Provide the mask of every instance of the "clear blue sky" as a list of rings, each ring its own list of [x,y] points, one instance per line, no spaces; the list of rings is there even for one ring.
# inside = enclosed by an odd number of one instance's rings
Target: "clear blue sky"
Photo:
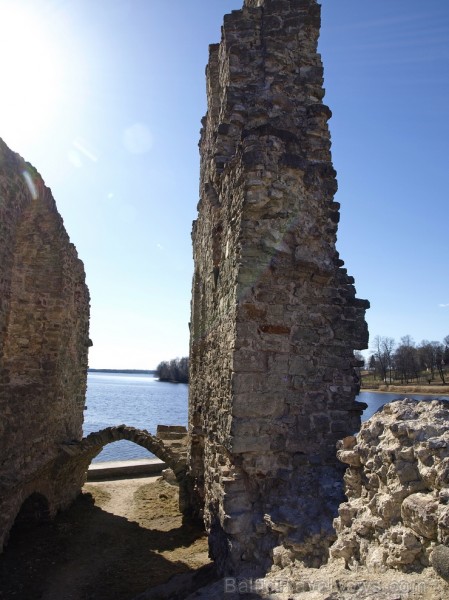
[[[242,7],[241,0],[0,0],[0,135],[10,147],[36,166],[53,192],[71,239],[85,265],[92,301],[90,367],[154,368],[160,360],[187,354],[192,260],[190,233],[198,199],[199,158],[197,146],[201,119],[206,109],[204,72],[209,43],[219,42],[223,14]],[[440,340],[449,333],[448,220],[449,126],[449,3],[445,0],[323,0],[320,48],[325,68],[326,101],[334,115],[330,122],[341,209],[338,248],[350,274],[355,277],[358,296],[372,301],[367,316],[371,336],[384,335],[398,339],[408,333],[416,340]]]

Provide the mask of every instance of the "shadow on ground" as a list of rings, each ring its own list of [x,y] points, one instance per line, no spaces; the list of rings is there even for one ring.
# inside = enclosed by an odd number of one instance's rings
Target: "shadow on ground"
[[[185,573],[195,569],[191,559],[192,555],[203,556],[207,545],[203,531],[194,525],[182,525],[180,515],[162,527],[148,519],[144,526],[108,512],[95,505],[93,497],[88,493],[83,493],[68,511],[59,515],[53,522],[38,526],[31,530],[13,529],[8,546],[0,559],[0,599],[5,600],[16,599],[25,600],[129,600],[150,587],[162,584],[176,574]],[[154,490],[154,485],[144,487]],[[176,487],[172,493],[177,495]]]

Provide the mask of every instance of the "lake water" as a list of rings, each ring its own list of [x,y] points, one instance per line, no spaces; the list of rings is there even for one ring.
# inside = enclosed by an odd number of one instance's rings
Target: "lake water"
[[[188,386],[184,384],[173,384],[159,381],[154,376],[146,375],[95,372],[88,374],[88,385],[84,427],[84,435],[115,425],[124,424],[146,430],[155,435],[157,424],[178,425],[187,425],[188,413]],[[133,443],[123,440],[109,445],[95,458],[94,462],[148,458],[152,456],[147,450]],[[384,404],[398,398],[411,398],[429,400],[430,396],[412,394],[408,395],[392,393],[362,392],[357,399],[367,403],[368,407],[363,414],[362,420],[366,420]],[[449,400],[448,396],[441,396],[442,399]]]
[[[146,430],[155,435],[158,424],[177,425],[187,425],[188,388],[187,384],[175,384],[158,381],[154,376],[146,375],[95,372],[88,374],[88,383],[86,403],[87,407],[84,417],[84,435],[112,426],[123,424]],[[107,445],[93,462],[147,458],[154,456],[145,449],[131,442],[123,440]]]
[[[449,401],[449,396],[435,396],[415,394],[400,394],[395,392],[391,393],[367,392],[361,392],[357,398],[357,400],[364,402],[369,405],[362,415],[362,421],[364,421],[371,417],[378,409],[385,404],[394,400],[407,398],[419,400],[428,400],[439,399]]]

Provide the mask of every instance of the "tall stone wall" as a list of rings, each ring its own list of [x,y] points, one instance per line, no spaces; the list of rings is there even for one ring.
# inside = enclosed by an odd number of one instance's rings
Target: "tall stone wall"
[[[273,548],[282,544],[311,564],[318,564],[333,533],[332,524],[342,493],[342,470],[336,459],[335,442],[359,429],[361,406],[354,401],[359,388],[354,373],[354,349],[366,348],[368,337],[364,314],[369,302],[356,298],[353,278],[348,275],[335,247],[340,205],[332,200],[338,186],[330,155],[329,110],[323,103],[323,69],[317,49],[321,9],[315,0],[247,0],[243,8],[225,16],[221,44],[211,45],[207,76],[208,113],[204,119],[200,143],[201,169],[199,213],[193,227],[194,271],[191,321],[189,426],[191,435],[190,465],[192,512],[203,517],[209,532],[211,553],[222,572],[240,572],[250,565],[264,571],[271,565]]]
[[[70,242],[50,191],[34,168],[13,152],[0,139],[0,416],[0,549],[15,516],[26,497],[36,492],[48,498],[51,513],[64,505],[79,491],[79,482],[68,481],[59,489],[55,488],[50,468],[59,450],[59,444],[81,439],[86,386],[89,310],[89,296],[82,262],[78,259],[75,247]]]

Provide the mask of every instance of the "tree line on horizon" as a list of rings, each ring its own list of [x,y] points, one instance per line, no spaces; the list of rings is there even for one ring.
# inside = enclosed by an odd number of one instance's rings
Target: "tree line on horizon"
[[[417,345],[410,335],[406,335],[396,342],[394,338],[376,335],[372,342],[372,351],[370,357],[365,361],[361,353],[356,353],[356,357],[360,359],[366,368],[377,378],[388,384],[397,381],[405,385],[414,381],[419,383],[423,380],[429,384],[437,378],[445,385],[449,379],[447,371],[449,366],[449,334],[441,342],[424,340]]]
[[[169,361],[162,361],[157,367],[156,374],[160,381],[164,381],[178,383],[189,383],[189,361],[188,357],[183,357],[181,358],[176,358]]]
[[[360,369],[367,369],[373,377],[387,383],[399,382],[405,384],[424,381],[429,384],[437,378],[445,385],[449,382],[449,334],[444,338],[442,342],[423,340],[417,345],[410,335],[402,336],[399,342],[390,337],[377,335],[373,340],[371,346],[371,354],[366,360],[360,352],[355,352],[355,356],[360,362]],[[181,383],[189,383],[189,357],[178,358],[160,362],[156,370],[156,376],[162,381]]]

